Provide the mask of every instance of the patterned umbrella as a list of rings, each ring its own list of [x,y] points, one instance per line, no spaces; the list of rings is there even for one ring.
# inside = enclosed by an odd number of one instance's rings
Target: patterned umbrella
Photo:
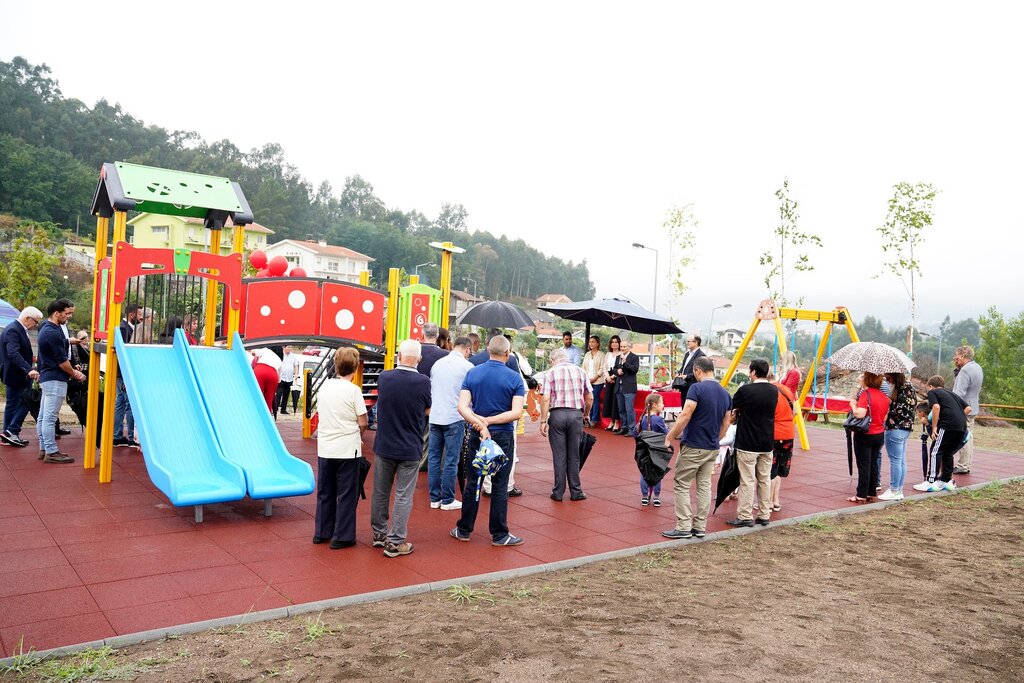
[[[477,481],[476,500],[479,501],[483,479],[488,476],[496,475],[508,461],[508,457],[500,446],[490,438],[481,441],[480,446],[472,462],[472,466],[480,473]]]
[[[893,347],[877,342],[855,342],[842,348],[824,361],[839,369],[867,371],[877,374],[894,373],[908,373],[917,366],[905,353]]]

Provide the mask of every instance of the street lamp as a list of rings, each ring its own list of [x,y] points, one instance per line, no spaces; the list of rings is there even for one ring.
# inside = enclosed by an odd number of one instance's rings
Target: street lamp
[[[633,248],[649,250],[655,252],[654,287],[652,312],[656,313],[657,301],[658,265],[659,255],[658,250],[644,245],[635,241],[632,245]],[[651,338],[649,365],[649,385],[653,385],[654,379],[655,349],[655,337],[652,333]]]
[[[712,308],[708,331],[709,339],[710,344],[710,337],[713,336],[713,324],[714,314],[716,310],[723,308],[732,308],[732,303],[728,303],[723,305],[717,306]]]
[[[475,300],[477,297],[477,281],[467,276],[467,277],[462,278],[467,282],[472,282],[474,287],[474,293],[473,295]]]
[[[418,277],[418,271],[420,267],[436,267],[436,262],[427,262],[419,264],[414,267],[414,275]]]
[[[937,370],[937,374],[942,374],[941,355],[942,347],[942,343],[943,337],[941,333],[937,335],[930,334],[922,331],[918,330],[919,334],[925,337],[934,338],[938,338]]]

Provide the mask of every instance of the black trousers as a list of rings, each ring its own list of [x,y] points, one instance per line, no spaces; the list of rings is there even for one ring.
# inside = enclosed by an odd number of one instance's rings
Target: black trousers
[[[315,536],[322,539],[330,539],[336,542],[354,542],[356,538],[356,510],[359,497],[359,464],[357,459],[318,458],[317,497],[315,520]]]
[[[853,433],[853,446],[858,472],[858,479],[856,496],[862,498],[873,497],[877,495],[876,489],[879,479],[877,467],[884,439],[884,434],[875,434]]]
[[[939,429],[929,452],[928,469],[927,478],[929,482],[937,479],[943,482],[948,482],[952,480],[955,454],[963,447],[964,431],[955,431],[944,429]]]
[[[281,414],[287,414],[287,406],[289,394],[292,382],[280,381],[276,390],[274,402],[275,416],[279,410]]]

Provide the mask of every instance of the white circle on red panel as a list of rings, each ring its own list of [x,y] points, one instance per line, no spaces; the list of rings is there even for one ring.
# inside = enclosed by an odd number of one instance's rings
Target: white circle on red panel
[[[265,317],[270,315],[272,311],[271,307],[268,305],[263,305],[260,309],[260,314]]]
[[[341,309],[336,315],[335,321],[338,328],[342,330],[348,330],[354,325],[354,316],[352,312],[346,309]]]
[[[421,309],[421,311],[425,312],[427,311],[427,307],[426,306],[422,306]]]
[[[374,309],[374,304],[371,300],[367,300],[362,303],[362,308],[365,313],[371,313]]]
[[[337,302],[338,304],[338,297],[336,296],[332,296],[331,298],[331,302],[336,304]]]
[[[294,290],[288,296],[288,304],[294,309],[300,309],[306,304],[306,296],[302,291]]]

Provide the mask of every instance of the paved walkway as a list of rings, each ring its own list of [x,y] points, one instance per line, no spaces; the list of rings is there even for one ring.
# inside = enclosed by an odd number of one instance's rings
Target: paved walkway
[[[491,548],[486,530],[486,502],[472,543],[459,543],[447,536],[459,513],[430,510],[422,474],[409,530],[417,549],[411,556],[389,559],[369,546],[368,502],[359,504],[359,546],[339,551],[311,544],[314,496],[276,501],[272,518],[262,517],[263,503],[248,500],[205,507],[205,523],[194,524],[191,509],[175,509],[151,483],[138,450],[116,448],[113,484],[96,484],[97,470],[86,471],[79,465],[45,465],[36,459],[35,443],[27,449],[0,448],[0,656],[11,656],[23,634],[25,647],[39,650],[179,624],[372,591],[534,565],[663,541],[659,531],[674,527],[670,478],[666,480],[663,508],[641,508],[631,439],[598,432],[598,443],[582,475],[588,501],[558,503],[549,499],[551,469],[547,445],[533,426],[521,440],[516,482],[526,493],[510,502],[510,527],[527,542],[518,548]],[[792,473],[783,490],[782,518],[843,508],[854,486],[847,472],[844,436],[838,431],[811,429],[812,452],[796,452]],[[1024,457],[978,452],[973,473],[956,479],[964,485],[1024,474]],[[293,454],[315,465],[315,441],[302,441],[298,421],[278,423]],[[735,511],[735,502],[726,502],[710,520],[709,531],[721,530]],[[909,485],[918,480],[916,440],[910,448]],[[81,436],[62,440],[65,451],[81,454]],[[366,453],[372,453],[372,432],[366,438]]]

